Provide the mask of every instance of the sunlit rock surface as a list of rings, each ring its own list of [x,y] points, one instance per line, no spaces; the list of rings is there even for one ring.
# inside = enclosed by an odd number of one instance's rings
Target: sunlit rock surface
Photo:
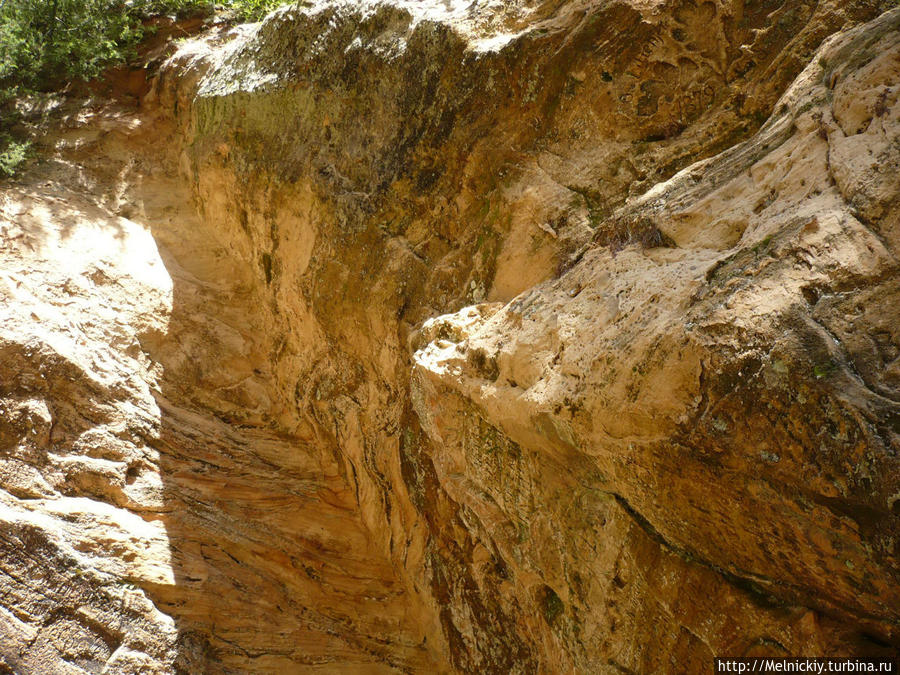
[[[874,2],[397,2],[321,2],[278,10],[259,25],[219,26],[147,55],[146,86],[56,108],[40,145],[44,159],[0,195],[0,666],[13,673],[394,672],[708,672],[714,655],[894,655],[900,640],[900,424],[900,263],[900,12]]]

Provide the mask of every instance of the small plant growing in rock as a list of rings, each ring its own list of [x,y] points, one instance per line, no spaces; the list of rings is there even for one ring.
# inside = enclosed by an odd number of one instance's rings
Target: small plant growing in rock
[[[837,369],[837,364],[832,361],[825,362],[815,365],[813,369],[813,373],[817,380],[832,376]]]
[[[5,135],[0,138],[0,175],[10,177],[14,175],[28,158],[30,147],[30,141],[17,141],[10,136]]]
[[[541,603],[544,616],[548,624],[553,625],[564,611],[564,604],[556,592],[548,586],[544,586],[541,592]]]

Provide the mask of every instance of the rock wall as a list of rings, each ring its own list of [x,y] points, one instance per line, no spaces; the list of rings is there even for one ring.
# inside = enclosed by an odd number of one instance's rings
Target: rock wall
[[[140,97],[62,102],[41,144],[45,159],[1,195],[0,498],[0,663],[13,673],[152,672],[706,672],[714,655],[897,654],[900,606],[896,541],[900,532],[898,252],[900,12],[871,2],[490,2],[470,4],[323,2],[281,9],[256,26],[214,25],[196,37],[149,53]]]

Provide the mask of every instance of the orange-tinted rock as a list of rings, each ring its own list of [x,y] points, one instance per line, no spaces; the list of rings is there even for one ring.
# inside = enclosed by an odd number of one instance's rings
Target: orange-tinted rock
[[[16,673],[145,672],[705,672],[720,655],[889,653],[898,645],[898,339],[897,332],[898,24],[900,12],[866,2],[519,2],[465,6],[397,1],[392,4],[326,2],[279,10],[260,25],[211,28],[157,65],[141,103],[67,101],[55,114],[40,144],[46,159],[0,196],[0,528],[0,661]],[[138,79],[118,73],[109,83],[133,96]]]

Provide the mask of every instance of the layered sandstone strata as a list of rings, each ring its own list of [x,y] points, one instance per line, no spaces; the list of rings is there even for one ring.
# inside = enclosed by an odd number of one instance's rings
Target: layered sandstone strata
[[[149,59],[140,98],[64,102],[42,141],[45,159],[2,194],[0,361],[0,661],[13,673],[148,672],[703,672],[716,654],[889,654],[899,642],[897,537],[900,532],[898,250],[900,11],[865,2],[674,2],[412,3],[324,2],[279,10],[260,25],[212,28]]]

